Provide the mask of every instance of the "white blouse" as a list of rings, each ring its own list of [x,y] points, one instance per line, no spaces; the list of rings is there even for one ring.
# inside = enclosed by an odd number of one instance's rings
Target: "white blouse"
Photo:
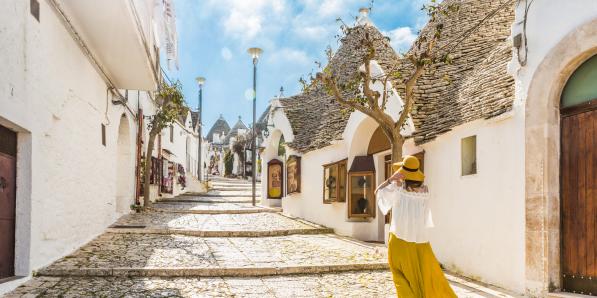
[[[425,193],[407,192],[404,188],[400,187],[394,182],[377,191],[377,204],[382,213],[387,214],[392,208],[392,215],[390,227],[390,231],[398,238],[408,242],[424,243],[429,242],[428,230],[434,226],[431,213],[429,206],[429,194]]]

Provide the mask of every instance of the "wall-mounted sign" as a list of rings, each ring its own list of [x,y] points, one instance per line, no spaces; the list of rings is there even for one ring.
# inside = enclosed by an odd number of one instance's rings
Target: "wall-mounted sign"
[[[268,198],[273,199],[279,199],[282,197],[283,189],[283,163],[280,161],[275,159],[268,162],[268,171],[267,180],[268,186],[267,190]]]
[[[286,168],[287,166],[287,190],[288,194],[297,193],[301,193],[301,157],[292,155],[288,158]]]

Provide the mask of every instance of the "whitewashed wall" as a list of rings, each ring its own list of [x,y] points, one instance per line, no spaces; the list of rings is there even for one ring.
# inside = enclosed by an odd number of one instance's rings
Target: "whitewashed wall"
[[[114,106],[106,92],[107,86],[44,1],[40,1],[41,23],[37,22],[29,13],[29,2],[11,1],[5,4],[0,16],[5,24],[11,24],[3,33],[0,43],[3,53],[0,59],[5,66],[0,71],[2,82],[0,101],[0,118],[3,124],[17,130],[19,137],[17,213],[17,263],[16,274],[28,276],[33,271],[68,253],[97,235],[116,219],[117,140],[121,115],[125,114],[124,123],[130,132],[136,131],[135,123],[130,114],[121,106]],[[104,147],[101,142],[101,123],[106,125],[107,143]],[[134,133],[128,135],[130,144],[135,144]],[[129,168],[124,170],[134,174],[131,162]],[[129,182],[133,184],[134,175]]]
[[[5,2],[0,14],[3,29],[0,35],[0,60],[4,66],[0,69],[0,123],[18,132],[16,232],[16,276],[30,276],[32,272],[71,252],[101,233],[121,215],[130,211],[127,207],[134,202],[135,155],[137,125],[133,115],[124,106],[115,104],[106,84],[45,1],[40,1],[40,23],[29,13],[29,1],[14,1]],[[130,91],[128,106],[135,114],[139,105],[144,109],[145,115],[153,114],[153,103],[145,91]],[[0,285],[0,295],[20,283],[23,279]],[[106,125],[106,146],[102,145],[101,124]]]
[[[384,241],[384,216],[376,209],[376,217],[366,221],[355,221],[348,218],[348,202],[336,202],[329,204],[323,204],[323,165],[346,159],[349,170],[355,156],[367,155],[367,151],[370,139],[378,125],[374,120],[359,112],[352,113],[342,134],[342,140],[332,142],[332,145],[303,154],[287,148],[286,156],[293,155],[302,156],[301,165],[301,192],[284,197],[281,201],[267,199],[267,162],[275,158],[285,161],[277,155],[278,142],[282,134],[286,142],[292,142],[294,137],[292,128],[278,101],[274,100],[272,104],[273,110],[270,121],[274,124],[275,129],[264,142],[265,151],[262,155],[262,165],[263,169],[262,178],[262,196],[264,204],[268,206],[274,206],[281,205],[285,214],[302,218],[334,229],[336,233],[354,237],[361,240],[372,241]],[[384,152],[374,155],[376,169],[376,182],[380,182],[384,177],[383,157],[389,152]],[[402,103],[398,96],[391,96],[388,100],[388,114],[397,115]],[[382,68],[374,61],[371,66],[373,75],[380,74]],[[378,82],[372,85],[372,90],[383,91],[383,83]],[[405,134],[413,127],[409,125],[405,130]],[[392,88],[391,83],[388,88]]]
[[[431,235],[431,244],[439,260],[450,270],[496,285],[524,293],[524,278],[525,270],[524,247],[525,210],[524,199],[524,124],[523,111],[518,110],[513,113],[491,121],[480,120],[459,126],[422,147],[425,151],[425,174],[432,198],[431,205],[435,226]],[[477,146],[477,174],[461,176],[461,139],[476,134]]]

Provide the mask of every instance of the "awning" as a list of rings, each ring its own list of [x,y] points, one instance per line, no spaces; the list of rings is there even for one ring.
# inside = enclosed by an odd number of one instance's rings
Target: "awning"
[[[358,172],[375,171],[375,167],[374,163],[373,158],[370,154],[366,156],[355,156],[355,157],[351,165],[349,172]]]

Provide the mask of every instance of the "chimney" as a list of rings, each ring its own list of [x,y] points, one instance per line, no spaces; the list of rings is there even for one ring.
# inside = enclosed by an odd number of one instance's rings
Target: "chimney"
[[[369,18],[370,9],[368,8],[360,8],[359,11],[359,15],[357,19],[356,25],[358,26],[362,25],[364,26],[369,25],[373,25]]]

